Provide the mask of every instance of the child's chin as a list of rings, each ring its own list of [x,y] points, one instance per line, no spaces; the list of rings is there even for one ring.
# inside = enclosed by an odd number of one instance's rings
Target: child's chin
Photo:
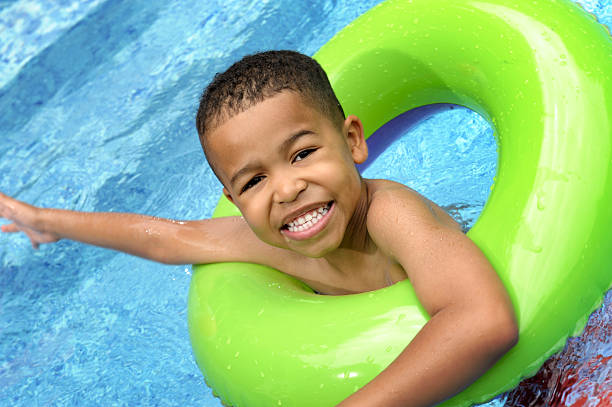
[[[333,251],[340,245],[333,242],[323,242],[319,241],[317,242],[307,242],[311,244],[296,242],[288,242],[288,249],[309,258],[321,258]]]

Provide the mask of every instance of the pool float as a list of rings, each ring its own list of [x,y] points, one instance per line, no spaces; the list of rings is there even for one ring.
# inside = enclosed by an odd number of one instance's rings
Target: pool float
[[[494,128],[499,148],[498,174],[484,211],[468,235],[484,252],[507,286],[518,314],[521,341],[479,380],[444,405],[462,406],[482,402],[515,386],[522,378],[532,375],[551,354],[561,349],[569,335],[577,335],[612,283],[612,43],[609,33],[586,12],[568,0],[389,0],[364,14],[340,32],[314,55],[327,72],[344,110],[361,117],[368,135],[396,116],[417,107],[437,103],[451,103],[469,107],[487,118]],[[195,358],[206,380],[223,402],[235,406],[332,406],[377,376],[404,348],[428,319],[407,280],[377,291],[347,296],[318,296],[303,283],[269,268],[250,264],[236,263],[195,266],[189,294],[188,323]],[[222,199],[213,216],[239,215],[234,207]]]

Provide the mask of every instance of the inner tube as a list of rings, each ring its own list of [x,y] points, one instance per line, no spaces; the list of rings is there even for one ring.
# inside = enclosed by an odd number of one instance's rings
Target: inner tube
[[[570,0],[389,0],[364,14],[339,33],[314,55],[328,74],[333,87],[346,112],[360,116],[368,135],[401,113],[427,104],[450,103],[466,106],[484,116],[495,130],[500,154],[496,182],[484,210],[468,236],[482,249],[507,287],[518,314],[520,342],[477,382],[444,404],[458,407],[481,402],[516,386],[522,378],[533,375],[550,355],[563,347],[568,336],[580,334],[590,313],[599,306],[612,281],[612,42],[608,31]],[[345,296],[320,296],[304,284],[274,270],[250,263],[195,265],[189,295],[187,315],[194,356],[207,382],[224,403],[235,406],[288,406],[335,405],[376,376],[402,351],[428,319],[407,280],[377,291]],[[239,215],[232,205],[222,199],[213,216]]]

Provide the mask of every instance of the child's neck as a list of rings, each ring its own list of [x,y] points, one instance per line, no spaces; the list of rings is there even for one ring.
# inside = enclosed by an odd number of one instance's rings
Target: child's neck
[[[345,232],[343,241],[338,248],[323,257],[332,267],[341,272],[349,272],[356,269],[352,266],[364,255],[367,255],[376,250],[370,238],[367,229],[367,219],[368,211],[371,199],[369,187],[367,181],[362,179],[360,196],[352,216],[348,224]]]

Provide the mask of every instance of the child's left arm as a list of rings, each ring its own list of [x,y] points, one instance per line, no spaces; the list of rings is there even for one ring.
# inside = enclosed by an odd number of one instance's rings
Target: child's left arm
[[[478,378],[516,343],[518,336],[514,310],[506,290],[491,265],[477,246],[459,230],[438,214],[426,200],[415,192],[407,189],[394,189],[381,192],[372,203],[368,217],[368,230],[375,243],[403,266],[419,299],[431,318],[401,354],[382,372],[368,384],[340,404],[340,406],[431,406],[455,395]]]

